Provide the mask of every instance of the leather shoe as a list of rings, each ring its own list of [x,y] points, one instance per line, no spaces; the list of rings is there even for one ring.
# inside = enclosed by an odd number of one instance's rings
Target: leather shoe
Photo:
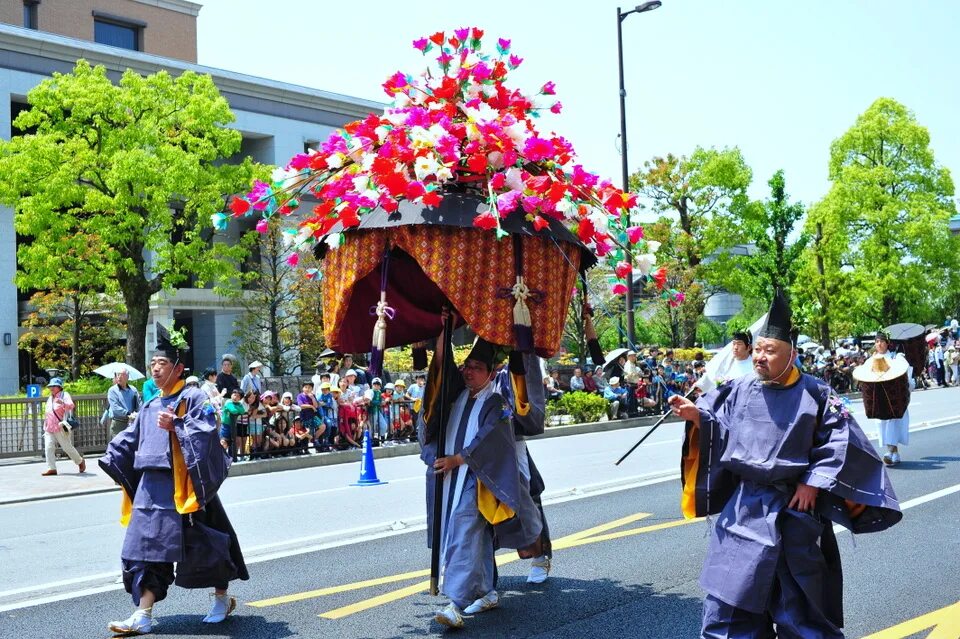
[[[43,476],[55,476],[58,474],[57,470],[51,469],[50,469],[40,474]]]
[[[82,473],[81,474],[86,472],[86,462],[84,458],[79,465],[79,473]]]

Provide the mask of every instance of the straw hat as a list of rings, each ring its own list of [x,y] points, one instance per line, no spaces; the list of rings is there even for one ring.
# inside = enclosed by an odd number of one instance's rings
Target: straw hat
[[[907,373],[909,366],[906,360],[901,357],[893,358],[877,353],[871,357],[863,364],[855,368],[852,373],[854,378],[861,382],[874,383],[893,380]]]

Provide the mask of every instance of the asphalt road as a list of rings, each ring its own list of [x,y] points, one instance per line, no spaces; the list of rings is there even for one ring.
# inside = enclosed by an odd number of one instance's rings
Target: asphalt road
[[[557,548],[552,576],[542,587],[525,584],[526,562],[508,559],[500,570],[501,608],[469,619],[462,636],[561,638],[616,636],[687,639],[698,635],[702,593],[696,583],[706,544],[706,522],[685,522],[678,517],[678,482],[670,477],[647,485],[598,491],[581,498],[574,495],[549,506],[547,513]],[[275,559],[263,554],[251,567],[251,580],[232,587],[244,605],[223,626],[205,627],[199,622],[210,603],[205,593],[171,589],[171,596],[157,607],[159,637],[307,637],[382,638],[441,635],[441,629],[430,619],[442,600],[425,594],[423,570],[429,561],[422,530],[417,530],[299,554],[288,543]],[[900,637],[960,637],[960,615],[931,617],[933,626],[906,634],[886,629],[960,601],[960,452],[960,423],[915,431],[902,464],[890,472],[905,513],[904,521],[887,532],[854,538],[845,531],[838,535],[845,568],[845,602],[848,636],[893,639]],[[0,612],[0,637],[42,637],[83,638],[108,636],[106,621],[127,616],[131,604],[125,594],[112,586],[108,591]],[[267,515],[260,522],[261,529],[277,540],[295,540],[316,532],[287,523],[280,526]],[[298,499],[287,506],[308,522],[324,516],[325,500],[318,496]],[[72,540],[65,535],[58,553],[72,557]],[[57,553],[46,554],[47,561],[55,566]],[[2,565],[3,581],[14,578]]]

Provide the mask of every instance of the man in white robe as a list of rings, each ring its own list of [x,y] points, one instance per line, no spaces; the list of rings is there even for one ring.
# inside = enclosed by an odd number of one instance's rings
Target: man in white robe
[[[886,465],[891,466],[901,463],[899,445],[909,445],[909,412],[908,408],[900,419],[894,419],[878,420],[879,443],[881,451],[886,448],[882,458]],[[904,358],[903,354],[889,351],[889,338],[884,332],[878,332],[875,339],[875,352],[890,358]],[[907,376],[912,391],[914,383],[913,368],[909,366]]]

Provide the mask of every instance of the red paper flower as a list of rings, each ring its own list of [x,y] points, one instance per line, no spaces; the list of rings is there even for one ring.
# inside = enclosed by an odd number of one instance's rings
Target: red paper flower
[[[250,209],[251,205],[246,199],[239,197],[234,197],[229,205],[235,217],[238,217],[246,213]]]
[[[536,231],[540,231],[545,228],[549,227],[549,221],[538,215],[533,217],[533,226]]]
[[[476,216],[473,221],[474,226],[486,230],[491,230],[497,227],[499,223],[495,215],[491,211],[487,211]]]
[[[615,295],[626,295],[628,289],[626,285],[618,282],[611,288],[611,293]]]
[[[631,244],[635,244],[640,241],[644,237],[643,228],[640,226],[634,226],[626,229],[628,240]]]
[[[666,284],[667,274],[667,269],[664,267],[660,267],[651,275],[654,281],[658,290],[663,290]]]
[[[617,277],[621,279],[625,279],[628,275],[632,273],[632,267],[628,262],[622,261],[618,262],[615,268],[615,273]]]

